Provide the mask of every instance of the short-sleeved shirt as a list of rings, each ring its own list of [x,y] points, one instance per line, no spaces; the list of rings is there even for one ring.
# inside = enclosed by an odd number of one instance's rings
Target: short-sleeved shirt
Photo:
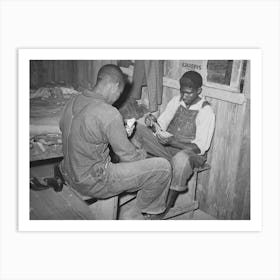
[[[122,162],[133,161],[143,159],[143,156],[128,139],[124,125],[122,116],[116,108],[106,103],[102,96],[91,96],[83,94],[71,100],[65,107],[60,123],[60,128],[62,132],[63,151],[64,157],[61,167],[67,181],[74,187],[79,187],[79,191],[86,192],[93,187],[98,188],[102,188],[106,182],[108,174],[106,169],[108,164],[111,160],[109,153],[109,144]]]
[[[189,107],[190,110],[199,110],[195,121],[196,125],[196,131],[195,138],[190,142],[197,145],[201,152],[200,154],[203,155],[209,149],[214,131],[215,123],[215,116],[213,111],[210,105],[204,106],[206,100],[202,96],[201,100],[194,104]],[[159,116],[158,121],[159,124],[163,130],[167,130],[168,126],[173,118],[176,112],[180,105],[187,108],[185,102],[181,100],[180,95],[172,98],[167,105],[163,113]]]

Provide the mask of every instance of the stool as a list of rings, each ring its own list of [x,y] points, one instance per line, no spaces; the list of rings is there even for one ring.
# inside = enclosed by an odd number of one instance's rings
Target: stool
[[[211,168],[209,164],[205,163],[202,167],[198,168],[194,168],[194,172],[192,177],[191,178],[188,183],[188,192],[183,194],[179,194],[179,196],[177,200],[179,199],[180,195],[182,196],[183,206],[176,206],[176,200],[175,205],[175,206],[169,210],[169,211],[164,218],[165,219],[169,219],[186,213],[190,213],[190,219],[193,219],[194,211],[198,209],[199,208],[199,204],[197,200],[196,199],[197,181],[198,177],[198,173],[202,172]],[[189,203],[184,204],[186,199],[187,199],[186,195],[190,199]]]
[[[110,197],[112,198],[102,199],[98,199],[98,200],[92,197],[86,196],[83,195],[73,188],[67,184],[61,172],[60,167],[59,165],[55,165],[54,168],[54,175],[56,178],[61,180],[62,184],[64,184],[69,190],[71,192],[88,206],[93,214],[94,214],[96,220],[117,220],[118,202],[118,196]]]
[[[72,194],[76,196],[80,199],[86,204],[87,204],[90,209],[96,220],[116,220],[117,218],[118,204],[118,196],[115,196],[110,198],[104,199],[100,199],[93,203],[88,205],[87,202],[88,201],[92,200],[92,197],[82,195],[73,188],[68,186],[67,186]]]

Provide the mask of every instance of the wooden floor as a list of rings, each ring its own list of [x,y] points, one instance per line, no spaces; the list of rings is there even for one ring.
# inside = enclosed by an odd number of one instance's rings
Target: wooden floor
[[[56,192],[52,189],[49,189],[41,191],[36,191],[30,190],[30,219],[41,220],[81,220],[95,219],[95,217],[88,207],[85,203],[81,203],[81,200],[70,192],[68,188],[63,188],[63,192]],[[30,177],[53,177],[53,166],[58,161],[54,160],[50,161],[42,162],[43,163],[38,162],[30,168]]]
[[[85,203],[81,203],[81,200],[74,195],[67,188],[63,188],[63,192],[56,192],[52,189],[49,189],[41,191],[34,191],[30,190],[30,219],[41,220],[93,220],[97,218]],[[49,161],[38,162],[30,167],[30,177],[53,177],[53,165],[58,161],[54,160]],[[198,220],[211,220],[215,218],[200,210],[195,210],[193,219]],[[172,220],[186,220],[190,219],[189,214],[188,213],[172,218]],[[129,207],[135,202],[131,201],[130,203],[120,208],[119,214],[120,218],[126,207]],[[185,199],[184,197],[178,197],[179,201]]]
[[[68,189],[64,188],[63,192],[56,192],[52,189],[49,189],[41,191],[30,191],[30,203],[31,201],[30,210],[30,219],[33,220],[90,220],[95,219],[95,217],[86,204],[77,202],[78,198],[74,197],[72,193],[70,193]]]
[[[193,220],[214,220],[215,218],[204,212],[198,209],[194,211]],[[135,200],[134,200],[120,208],[119,212],[119,216],[121,220],[123,214],[128,208],[132,207],[135,202]],[[189,220],[190,218],[190,213],[186,213],[175,217],[170,218],[170,220]]]

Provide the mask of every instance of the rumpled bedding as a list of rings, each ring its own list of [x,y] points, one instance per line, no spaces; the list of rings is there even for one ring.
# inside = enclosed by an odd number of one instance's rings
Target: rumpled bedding
[[[61,133],[59,127],[59,122],[65,103],[73,96],[82,93],[71,87],[52,86],[54,87],[43,87],[36,90],[37,91],[31,90],[30,95],[30,161],[38,160],[62,156]]]

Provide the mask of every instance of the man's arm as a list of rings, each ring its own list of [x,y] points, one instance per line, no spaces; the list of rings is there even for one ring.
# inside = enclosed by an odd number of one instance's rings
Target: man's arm
[[[119,115],[114,118],[105,128],[105,133],[111,146],[113,150],[118,156],[121,162],[126,162],[140,160],[145,158],[146,154],[141,150],[137,150],[135,146],[128,140],[126,131],[121,116]]]

